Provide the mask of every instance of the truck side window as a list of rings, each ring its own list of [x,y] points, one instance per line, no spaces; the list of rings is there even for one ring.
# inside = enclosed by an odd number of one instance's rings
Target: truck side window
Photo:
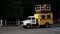
[[[35,18],[32,18],[32,20],[35,20]]]
[[[42,15],[42,19],[45,19],[45,15]]]
[[[50,15],[47,15],[47,18],[50,18]]]

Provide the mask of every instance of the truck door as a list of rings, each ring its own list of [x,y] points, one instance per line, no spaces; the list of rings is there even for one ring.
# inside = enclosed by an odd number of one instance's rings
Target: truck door
[[[35,17],[32,17],[32,24],[36,24],[36,20]]]

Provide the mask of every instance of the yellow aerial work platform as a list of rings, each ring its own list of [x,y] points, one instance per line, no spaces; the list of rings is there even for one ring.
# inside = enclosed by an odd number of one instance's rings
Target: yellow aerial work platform
[[[46,23],[53,24],[53,13],[40,13],[38,14],[34,14],[35,17],[38,21],[38,25],[45,25]]]

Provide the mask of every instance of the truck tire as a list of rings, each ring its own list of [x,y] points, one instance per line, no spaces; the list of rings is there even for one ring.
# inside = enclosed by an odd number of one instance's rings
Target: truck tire
[[[27,26],[23,26],[24,30],[26,27]]]
[[[46,28],[50,28],[50,24],[48,23],[46,24],[45,25]]]
[[[30,29],[31,27],[31,25],[29,24],[27,24],[27,29]]]

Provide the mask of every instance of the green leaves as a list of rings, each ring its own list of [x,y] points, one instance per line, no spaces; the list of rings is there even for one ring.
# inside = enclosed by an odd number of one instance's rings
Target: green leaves
[[[35,0],[22,0],[25,5],[33,5],[34,1]]]
[[[3,14],[5,17],[14,18],[20,18],[22,16],[23,12],[23,6],[21,5],[23,5],[21,0],[16,1],[18,0],[6,0],[5,2],[4,0],[3,6],[3,10],[4,10]]]

